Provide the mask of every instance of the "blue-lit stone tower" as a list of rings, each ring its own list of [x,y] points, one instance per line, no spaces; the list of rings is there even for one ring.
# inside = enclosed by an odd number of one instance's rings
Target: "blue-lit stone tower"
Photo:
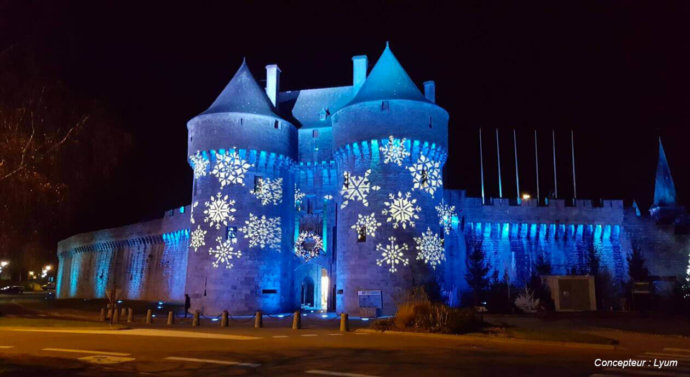
[[[277,114],[274,105],[243,62],[236,74],[211,106],[204,112],[188,122],[188,152],[194,175],[190,221],[190,241],[186,290],[190,294],[194,308],[206,313],[218,313],[226,308],[238,314],[259,310],[274,312],[282,310],[290,305],[292,258],[289,252],[292,244],[293,181],[291,171],[296,155],[297,128]],[[273,65],[268,71],[274,75],[268,82],[274,84],[273,100],[277,91],[278,67]]]
[[[337,266],[336,299],[338,311],[358,312],[361,307],[379,307],[385,313],[393,313],[396,301],[409,289],[433,281],[436,274],[433,265],[415,257],[419,253],[414,237],[421,237],[428,230],[429,242],[441,241],[442,233],[436,209],[443,195],[441,171],[446,158],[448,113],[434,103],[433,89],[427,87],[427,96],[423,95],[409,77],[387,45],[365,81],[352,100],[333,115],[333,141],[340,188],[338,195],[340,205],[337,220]]]

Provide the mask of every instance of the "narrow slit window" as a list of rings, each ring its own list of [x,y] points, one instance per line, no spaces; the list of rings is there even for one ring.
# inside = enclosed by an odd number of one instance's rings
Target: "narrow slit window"
[[[366,240],[366,226],[359,226],[357,230],[357,242],[365,242]]]

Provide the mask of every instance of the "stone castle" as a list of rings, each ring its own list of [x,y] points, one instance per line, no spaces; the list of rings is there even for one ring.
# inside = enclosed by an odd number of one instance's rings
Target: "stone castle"
[[[628,280],[626,258],[634,246],[641,249],[653,276],[680,276],[686,273],[688,255],[679,220],[686,215],[678,204],[668,164],[661,143],[654,202],[650,215],[642,214],[636,205],[625,208],[621,199],[604,201],[520,198],[471,198],[462,191],[443,188],[442,170],[448,154],[448,112],[436,104],[434,81],[426,81],[421,92],[387,46],[369,73],[367,56],[354,56],[352,85],[280,92],[280,70],[277,65],[266,66],[266,87],[261,88],[244,62],[211,106],[188,122],[188,157],[194,173],[191,204],[169,211],[159,220],[71,236],[58,244],[58,297],[105,297],[107,290],[117,288],[125,299],[177,302],[189,293],[193,309],[212,316],[224,310],[237,314],[261,310],[268,313],[287,312],[299,307],[369,316],[394,313],[396,300],[415,286],[434,284],[449,304],[456,305],[466,288],[466,253],[477,246],[483,248],[492,274],[519,285],[528,279],[539,255],[550,262],[556,275],[583,267],[588,250],[595,249],[603,265],[617,281]]]

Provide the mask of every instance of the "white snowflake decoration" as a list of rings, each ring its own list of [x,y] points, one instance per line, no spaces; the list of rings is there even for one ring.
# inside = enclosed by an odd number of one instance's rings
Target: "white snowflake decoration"
[[[451,230],[452,221],[453,217],[457,216],[455,210],[455,206],[450,205],[446,204],[444,200],[442,199],[439,205],[435,206],[439,219],[439,225],[443,226],[445,234],[449,234]]]
[[[218,268],[222,264],[224,264],[226,269],[230,269],[235,265],[230,261],[234,258],[239,259],[242,255],[240,250],[235,251],[233,245],[237,240],[233,238],[224,240],[222,237],[217,237],[216,240],[218,244],[216,248],[209,249],[209,254],[216,259],[211,263],[214,268]]]
[[[379,147],[380,152],[384,155],[384,164],[393,163],[402,166],[404,159],[410,156],[410,153],[405,146],[406,140],[405,138],[399,139],[395,138],[391,135],[389,138],[388,143],[384,146]]]
[[[195,224],[194,211],[194,209],[198,206],[199,202],[197,200],[196,203],[195,201],[191,207],[190,216],[190,222],[191,224]]]
[[[304,259],[307,261],[320,255],[323,251],[323,242],[320,236],[311,231],[304,231],[300,232],[299,236],[295,243],[294,251],[296,255]]]
[[[208,208],[204,210],[205,217],[204,222],[208,223],[211,227],[215,226],[216,229],[220,229],[221,224],[227,226],[229,221],[231,222],[235,220],[234,216],[232,214],[237,210],[233,207],[236,201],[232,200],[228,200],[228,195],[222,196],[220,192],[215,196],[211,196],[211,200],[204,203],[204,205]]]
[[[368,178],[371,173],[371,169],[368,169],[363,176],[355,176],[346,171],[346,179],[340,192],[344,199],[345,199],[341,205],[341,209],[346,207],[349,203],[349,201],[361,201],[364,206],[368,206],[367,197],[370,191],[376,191],[380,189],[380,186],[372,185]]]
[[[355,224],[350,227],[356,231],[354,232],[359,232],[360,228],[364,227],[366,234],[372,237],[375,237],[375,232],[377,228],[381,226],[381,223],[377,221],[375,217],[375,213],[372,212],[368,217],[367,215],[363,216],[360,214],[358,214],[358,219]]]
[[[257,187],[250,193],[260,200],[262,205],[267,205],[271,203],[275,205],[279,204],[282,200],[283,191],[282,188],[282,183],[283,179],[281,178],[272,179],[264,177],[256,177],[259,181]]]
[[[190,247],[194,249],[196,253],[199,247],[205,246],[205,236],[207,232],[206,230],[201,229],[201,228],[198,224],[197,229],[196,229],[192,231],[190,238]]]
[[[422,233],[421,237],[414,237],[414,241],[416,242],[416,247],[418,251],[416,260],[424,260],[424,263],[428,264],[435,270],[438,265],[445,261],[445,252],[442,241],[439,236],[428,227],[426,232]]]
[[[409,264],[409,259],[404,257],[404,252],[408,250],[407,244],[396,245],[396,237],[392,236],[388,239],[390,243],[385,245],[379,244],[376,247],[376,251],[380,253],[381,258],[376,260],[377,265],[380,266],[387,265],[390,272],[395,273],[399,264],[405,266]]]
[[[307,195],[303,192],[295,185],[294,197],[295,203],[301,202],[303,198]]]
[[[433,196],[437,189],[442,186],[442,180],[440,166],[440,162],[428,159],[425,155],[421,155],[418,161],[408,168],[411,173],[413,180],[413,190],[418,189],[427,192]]]
[[[234,184],[239,184],[244,186],[244,176],[251,166],[246,160],[242,159],[237,151],[233,149],[232,152],[224,154],[217,153],[216,156],[217,160],[211,172],[211,174],[217,177],[221,186],[221,188],[227,185]]]
[[[273,249],[280,250],[281,232],[281,221],[280,217],[267,218],[264,214],[260,218],[251,213],[249,215],[249,220],[245,221],[245,226],[239,229],[240,231],[244,233],[244,238],[249,240],[249,247],[254,247],[258,246],[262,248],[268,247]]]
[[[209,165],[209,160],[204,157],[198,150],[195,155],[191,155],[189,158],[193,166],[194,178],[197,179],[203,176],[206,176],[206,171]]]
[[[407,192],[404,197],[399,191],[396,198],[393,194],[389,194],[389,201],[384,202],[384,205],[388,208],[382,210],[382,214],[387,216],[387,222],[393,222],[393,228],[396,229],[400,226],[405,230],[409,224],[410,228],[415,226],[415,220],[420,219],[418,214],[421,210],[420,206],[416,206],[417,199],[411,199],[411,193]]]

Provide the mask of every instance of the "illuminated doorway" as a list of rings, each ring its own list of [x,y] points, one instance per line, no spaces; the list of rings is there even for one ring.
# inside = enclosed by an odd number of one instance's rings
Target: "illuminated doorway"
[[[314,299],[315,287],[314,280],[308,276],[304,278],[304,279],[301,285],[301,306],[305,308],[314,308]]]
[[[327,270],[322,268],[321,271],[321,284],[320,305],[320,309],[324,311],[328,309],[328,304],[329,282],[329,278],[327,272]]]

